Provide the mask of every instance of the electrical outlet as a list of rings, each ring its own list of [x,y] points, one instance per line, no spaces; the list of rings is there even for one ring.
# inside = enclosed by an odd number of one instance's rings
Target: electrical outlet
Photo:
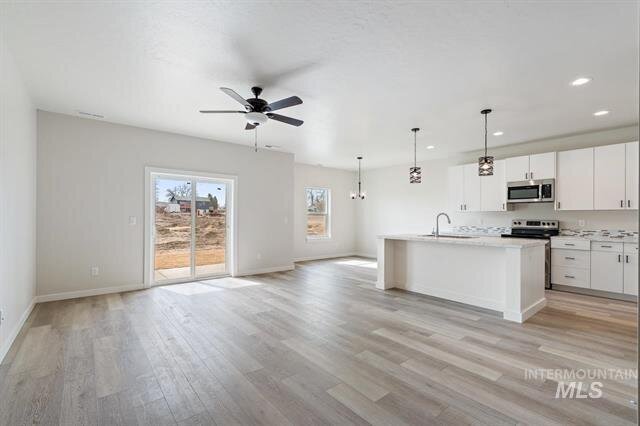
[[[97,266],[92,266],[91,269],[91,276],[94,277],[99,276],[99,267]]]
[[[585,227],[585,220],[580,219],[579,221],[578,219],[578,226],[582,228],[583,227]]]

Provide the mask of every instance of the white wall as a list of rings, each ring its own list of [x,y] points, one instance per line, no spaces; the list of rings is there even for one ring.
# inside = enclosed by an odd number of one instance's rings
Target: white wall
[[[423,175],[422,184],[408,184],[408,165],[369,170],[363,171],[363,188],[367,193],[367,199],[359,204],[357,216],[357,251],[362,255],[375,256],[376,235],[388,233],[429,233],[435,225],[435,216],[442,211],[449,213],[453,225],[464,225],[509,226],[512,218],[540,218],[559,219],[562,228],[578,228],[578,220],[585,220],[585,229],[617,229],[638,230],[638,211],[586,211],[580,212],[566,211],[556,212],[551,204],[528,204],[517,206],[515,211],[490,213],[474,212],[452,212],[449,205],[448,194],[447,169],[451,165],[475,162],[480,153],[470,153],[456,158],[421,163]],[[617,129],[532,142],[498,149],[490,149],[490,153],[498,159],[519,155],[565,150],[638,140],[638,126],[631,126]]]
[[[38,115],[38,194],[37,236],[38,266],[37,271],[38,295],[43,295],[127,286],[142,286],[143,280],[144,215],[144,174],[146,166],[236,175],[238,180],[236,209],[238,213],[238,269],[240,274],[292,267],[293,249],[293,186],[294,172],[293,155],[264,150],[255,153],[250,147],[225,143],[40,111]],[[90,277],[90,268],[94,265],[101,269],[98,277]],[[129,226],[129,216],[137,216],[138,224]]]
[[[295,260],[305,260],[354,254],[356,247],[356,201],[350,199],[350,193],[354,186],[356,175],[350,171],[300,164],[295,164],[295,191],[294,256]],[[316,187],[327,188],[331,190],[330,205],[331,239],[306,240],[306,208],[305,191],[306,187]]]
[[[0,308],[4,313],[5,320],[0,326],[0,361],[3,358],[29,311],[35,294],[36,242],[35,237],[36,221],[36,110],[30,99],[16,67],[13,58],[0,32],[0,240]]]

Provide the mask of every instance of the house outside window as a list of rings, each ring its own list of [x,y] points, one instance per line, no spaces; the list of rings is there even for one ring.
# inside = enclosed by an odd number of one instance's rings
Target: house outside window
[[[330,238],[330,190],[326,188],[305,188],[306,200],[307,224],[307,239],[325,239]]]

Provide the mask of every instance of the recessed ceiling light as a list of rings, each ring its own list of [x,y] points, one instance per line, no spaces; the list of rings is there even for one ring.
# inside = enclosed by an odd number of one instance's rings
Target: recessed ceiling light
[[[504,132],[502,131],[497,131],[492,134],[495,136],[500,136],[504,134]]]
[[[592,114],[595,116],[603,116],[609,114],[609,111],[605,110],[601,110],[594,113]]]
[[[571,83],[573,87],[574,86],[580,86],[589,83],[591,80],[591,78],[583,77],[579,77],[581,78],[578,78]]]
[[[431,150],[435,148],[435,146],[431,145],[430,145],[426,147],[426,149]]]

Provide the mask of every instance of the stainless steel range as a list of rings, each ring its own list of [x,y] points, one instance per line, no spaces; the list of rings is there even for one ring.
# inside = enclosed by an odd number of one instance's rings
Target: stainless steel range
[[[520,219],[513,219],[511,226],[511,233],[507,234],[502,234],[502,237],[515,238],[544,239],[549,240],[545,246],[545,288],[551,289],[551,257],[550,238],[559,234],[559,221],[543,219],[542,220]]]

